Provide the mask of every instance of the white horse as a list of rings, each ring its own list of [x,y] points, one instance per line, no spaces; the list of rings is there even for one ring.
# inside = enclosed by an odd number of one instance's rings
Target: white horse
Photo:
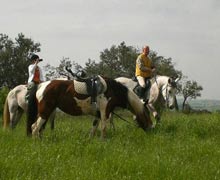
[[[21,117],[23,113],[27,111],[27,103],[25,100],[25,96],[27,92],[27,86],[25,85],[18,85],[8,93],[8,94],[5,101],[3,115],[3,128],[7,128],[10,126],[12,129],[15,128]]]
[[[155,76],[155,78],[150,89],[150,95],[148,103],[146,105],[157,121],[157,123],[160,122],[160,117],[164,108],[167,107],[171,109],[175,108],[176,98],[177,84],[176,84],[179,79],[178,78],[174,80],[171,78],[167,76]],[[138,82],[133,80],[129,78],[123,77],[118,77],[120,78],[116,78],[115,80],[121,83],[134,91],[134,89],[137,85],[138,87]]]

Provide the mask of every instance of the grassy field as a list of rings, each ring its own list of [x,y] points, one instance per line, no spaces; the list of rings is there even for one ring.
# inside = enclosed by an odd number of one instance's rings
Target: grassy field
[[[116,132],[108,128],[107,134],[107,138],[104,142],[100,138],[100,132],[92,139],[89,138],[89,130],[91,127],[91,117],[86,116],[76,117],[71,117],[63,114],[58,116],[54,133],[47,126],[42,140],[29,138],[25,137],[25,119],[22,120],[13,132],[0,130],[0,180],[19,179],[31,179],[35,180],[40,179],[44,180],[49,179],[64,180],[68,179],[97,180],[113,180],[118,179],[122,180],[171,179],[189,180],[188,179],[208,180],[220,179],[220,114],[185,115],[180,113],[172,112],[166,112],[163,117],[162,124],[153,130],[145,132],[115,117]],[[123,117],[132,119],[129,115],[123,114],[127,111],[122,111]]]

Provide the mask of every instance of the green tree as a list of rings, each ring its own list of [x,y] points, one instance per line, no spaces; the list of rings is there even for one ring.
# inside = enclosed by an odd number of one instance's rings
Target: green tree
[[[85,70],[89,75],[93,74],[100,74],[108,77],[115,78],[119,76],[124,76],[131,77],[134,75],[135,69],[135,61],[137,57],[138,53],[137,49],[136,49],[131,46],[126,46],[125,42],[121,42],[119,46],[113,45],[109,48],[111,49],[104,49],[100,54],[100,62],[96,63],[94,59],[93,62],[90,58],[86,64],[85,69]]]
[[[100,74],[104,74],[100,65],[100,63],[96,63],[95,60],[87,59],[89,60],[85,63],[85,67],[84,69],[86,72],[88,77],[89,76]]]
[[[27,38],[21,33],[20,33],[16,39],[15,37],[15,42],[12,41],[8,36],[4,34],[0,34],[0,83],[0,87],[6,86],[10,88],[12,88],[18,84],[22,84],[26,82],[28,77],[28,70],[27,70],[29,63],[27,59],[28,59],[28,55],[33,52],[39,52],[40,50],[40,44],[38,43],[34,43],[33,39]]]
[[[184,111],[185,107],[186,101],[188,98],[195,99],[198,97],[202,96],[201,95],[200,91],[204,90],[203,89],[203,87],[199,85],[198,84],[196,81],[187,80],[186,82],[182,83],[181,92],[183,96],[184,99],[183,100],[182,108]]]
[[[176,70],[175,68],[175,64],[172,62],[172,58],[166,58],[162,56],[158,56],[158,55],[155,51],[151,51],[149,55],[149,56],[157,70],[157,75],[163,75],[175,78],[180,77],[182,77],[182,72],[180,70]]]
[[[102,74],[102,75],[114,78],[121,76],[131,77],[135,75],[135,69],[136,61],[137,57],[140,52],[140,50],[131,46],[126,46],[125,42],[121,42],[118,46],[114,45],[109,48],[111,49],[104,49],[100,54],[100,62],[98,63],[94,60],[89,59],[85,67],[86,72],[90,75],[95,74]],[[175,69],[175,64],[172,63],[172,59],[170,58],[165,58],[162,56],[158,56],[158,54],[154,51],[150,51],[149,57],[152,59],[154,65],[156,66],[158,75],[166,75],[172,77],[180,77],[182,76],[182,72],[178,70]]]

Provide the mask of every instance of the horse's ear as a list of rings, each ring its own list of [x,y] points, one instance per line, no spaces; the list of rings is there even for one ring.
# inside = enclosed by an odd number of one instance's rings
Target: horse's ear
[[[177,83],[181,78],[182,77],[177,77],[174,81]]]
[[[169,84],[171,84],[173,80],[171,79],[173,78],[169,78],[168,81]]]

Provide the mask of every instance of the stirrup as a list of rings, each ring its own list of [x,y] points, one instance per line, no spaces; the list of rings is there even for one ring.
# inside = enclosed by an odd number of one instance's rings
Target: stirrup
[[[148,105],[149,101],[149,99],[145,99],[147,100],[143,100],[144,104],[144,106]]]

